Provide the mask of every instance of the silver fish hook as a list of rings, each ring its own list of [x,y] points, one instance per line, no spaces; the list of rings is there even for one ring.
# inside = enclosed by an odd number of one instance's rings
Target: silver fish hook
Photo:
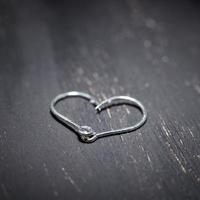
[[[87,143],[95,141],[98,138],[113,135],[127,133],[135,130],[139,128],[146,122],[147,118],[147,113],[145,108],[140,101],[131,97],[127,96],[115,96],[107,99],[99,103],[93,97],[86,93],[74,91],[70,92],[66,93],[60,94],[53,99],[50,106],[50,110],[53,115],[54,116],[59,120],[75,131],[80,137],[80,138],[83,142],[87,142]],[[122,104],[128,104],[138,108],[141,112],[143,116],[141,120],[137,123],[135,125],[124,128],[97,133],[93,131],[91,127],[87,126],[81,126],[71,120],[58,112],[55,108],[55,105],[60,101],[64,99],[71,97],[79,97],[83,98],[87,100],[94,106],[96,111],[100,112],[108,107],[115,105]]]

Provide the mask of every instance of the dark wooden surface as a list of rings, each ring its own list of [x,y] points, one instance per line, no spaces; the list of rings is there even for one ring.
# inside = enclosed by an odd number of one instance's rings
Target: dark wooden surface
[[[200,19],[200,1],[143,1],[132,0],[74,1],[26,0],[21,1],[1,0],[0,5],[0,199],[4,200],[55,199],[156,199],[200,199]],[[49,112],[49,103],[56,94],[72,90],[88,92],[101,100],[114,95],[130,95],[142,101],[147,108],[149,117],[147,123],[141,129],[128,134],[100,139],[91,144],[82,144],[74,133],[52,118]],[[100,116],[96,116],[92,107],[82,100],[75,99],[59,104],[58,109],[83,125],[90,125],[96,130],[105,130],[126,126],[140,117],[135,109],[124,107],[116,107],[103,112]]]

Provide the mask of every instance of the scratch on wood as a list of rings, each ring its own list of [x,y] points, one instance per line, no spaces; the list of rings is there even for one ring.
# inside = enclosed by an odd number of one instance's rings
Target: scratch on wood
[[[130,157],[132,162],[135,163],[137,163],[137,161],[134,157],[134,156],[130,154],[129,157]]]
[[[142,137],[142,134],[141,132],[138,132],[138,136]],[[142,138],[142,139],[143,139],[144,138]]]
[[[53,192],[54,196],[58,196],[58,193],[56,189],[55,188],[55,184],[56,183],[52,182]],[[46,163],[43,163],[44,170],[46,175],[49,176],[49,171],[47,167]]]
[[[92,81],[90,80],[86,77],[85,79],[84,79],[86,83],[88,86],[92,86]]]
[[[64,176],[65,180],[69,180],[70,182],[78,192],[81,192],[81,190],[72,178],[65,169],[63,166],[61,169],[64,173],[65,177]]]
[[[192,129],[188,129],[190,134],[191,134],[192,137],[194,137],[193,132],[190,130]]]
[[[82,82],[81,81],[81,80],[78,76],[76,79],[77,84],[78,83]]]
[[[172,155],[175,159],[179,165],[182,171],[186,174],[187,172],[181,161],[171,147],[171,146],[169,142],[166,142],[167,146],[168,146],[170,151]]]
[[[181,169],[184,173],[188,173],[187,172],[181,161],[171,147],[170,143],[168,142],[166,142],[166,144],[168,147],[171,153],[179,165]],[[166,125],[164,121],[164,120],[162,120],[163,122],[162,123],[164,124],[161,125],[164,131],[167,136],[168,138],[170,134],[171,136],[171,132],[165,127]],[[161,117],[160,117],[161,119],[163,118]]]
[[[55,183],[53,181],[52,183],[53,193],[55,197],[56,195],[56,198],[59,194],[55,187]]]
[[[106,110],[108,115],[110,119],[112,118],[110,109],[108,107]],[[108,98],[104,95],[106,94],[101,93],[102,96],[104,100]]]
[[[124,141],[124,139],[122,135],[120,135],[120,138],[123,143]]]
[[[150,86],[150,84],[149,83],[145,83],[145,88],[149,88]]]
[[[99,76],[97,72],[95,72],[94,71],[93,76],[95,80],[99,80]]]
[[[115,83],[118,83],[119,81],[117,77],[114,77],[113,80]]]
[[[161,125],[164,131],[164,132],[167,136],[168,138],[170,134],[170,132],[163,124]]]
[[[171,134],[170,130],[166,128],[166,124],[164,120],[163,120],[161,116],[160,117],[162,121],[161,125],[164,132],[167,136],[168,138]]]
[[[84,74],[84,70],[82,68],[78,68],[77,70],[78,74],[82,76]]]
[[[146,153],[148,161],[149,162],[152,169],[153,169],[153,164],[150,157],[148,153]]]
[[[199,95],[200,93],[200,86],[196,84],[195,83],[194,88]]]
[[[186,169],[185,168],[182,164],[180,160],[174,152],[172,151],[175,158],[179,164],[183,172],[186,173]]]
[[[92,95],[95,95],[96,94],[94,88],[90,87],[89,90]]]
[[[103,99],[103,100],[107,99],[106,95],[103,93],[101,93],[101,95]]]
[[[138,146],[142,149],[143,153],[144,151],[144,147],[141,145]]]
[[[109,118],[112,118],[111,113],[109,108],[107,108],[107,111]]]
[[[120,135],[120,138],[123,143],[124,141],[124,139],[123,135]],[[122,126],[122,122],[123,123],[121,118],[119,118],[120,123]]]
[[[54,193],[54,196],[58,196],[58,193],[55,189],[53,193]]]
[[[162,189],[162,186],[158,183],[156,183],[156,185],[158,189]]]
[[[130,114],[130,110],[126,107],[128,106],[124,106],[126,110],[127,114]]]
[[[99,122],[100,124],[101,122],[101,120],[99,116],[97,116],[97,118]]]
[[[44,170],[46,175],[49,176],[49,173],[46,163],[43,163]]]
[[[119,87],[120,91],[122,91],[123,93],[124,89],[122,86],[121,86]]]
[[[112,87],[111,88],[112,95],[113,93],[115,95],[116,94],[116,90]]]

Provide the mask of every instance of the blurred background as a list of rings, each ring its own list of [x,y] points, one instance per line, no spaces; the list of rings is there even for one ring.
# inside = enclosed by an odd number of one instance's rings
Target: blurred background
[[[166,1],[130,0],[87,0],[83,1],[77,0],[72,1],[56,0],[0,0],[0,182],[0,199],[27,199],[148,199],[200,199],[200,193],[200,55],[200,0],[170,0]],[[148,121],[141,129],[129,134],[104,138],[91,144],[82,144],[74,133],[52,118],[49,112],[49,104],[56,94],[73,90],[88,92],[100,101],[115,95],[129,95],[138,99],[144,104],[148,112]],[[92,107],[82,100],[76,99],[59,105],[59,110],[81,124],[90,126],[97,131],[123,127],[131,124],[140,117],[136,110],[128,107],[119,107],[105,110],[100,116],[96,116]]]

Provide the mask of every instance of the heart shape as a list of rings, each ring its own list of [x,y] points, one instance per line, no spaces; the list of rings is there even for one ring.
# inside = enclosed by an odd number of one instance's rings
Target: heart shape
[[[147,117],[147,113],[145,108],[140,101],[131,97],[127,96],[115,96],[107,99],[99,103],[93,97],[86,93],[74,91],[73,91],[65,93],[61,94],[60,94],[53,99],[51,103],[50,110],[53,116],[57,119],[65,124],[78,134],[83,142],[87,142],[87,143],[95,141],[98,138],[113,135],[131,132],[141,127],[146,121]],[[91,127],[87,126],[81,126],[77,124],[68,118],[61,114],[55,109],[55,105],[60,101],[69,97],[80,97],[85,99],[89,101],[95,108],[95,110],[99,113],[103,110],[109,107],[116,105],[123,104],[127,104],[136,107],[140,110],[143,115],[142,119],[137,123],[135,125],[115,130],[105,131],[106,132],[97,133],[93,131]]]

